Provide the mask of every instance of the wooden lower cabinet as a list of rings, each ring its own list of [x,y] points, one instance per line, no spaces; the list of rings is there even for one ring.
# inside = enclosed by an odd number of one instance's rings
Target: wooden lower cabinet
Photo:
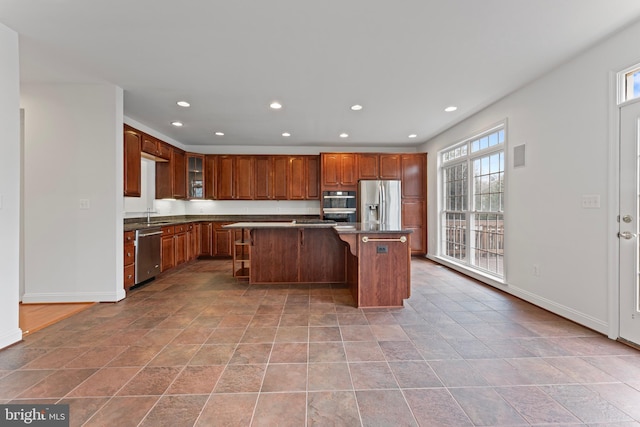
[[[201,223],[196,223],[194,224],[189,224],[187,230],[187,244],[188,250],[187,259],[190,261],[196,259],[200,255],[201,251]]]
[[[163,272],[174,267],[175,265],[174,233],[174,226],[168,226],[162,227],[161,250],[161,272]]]
[[[233,230],[230,230],[222,228],[223,225],[228,224],[228,222],[213,222],[213,236],[212,241],[213,245],[212,256],[217,257],[232,257]]]
[[[251,262],[250,283],[297,283],[301,282],[316,283],[346,283],[346,246],[340,241],[332,230],[324,229],[298,229],[266,228],[252,230]],[[276,254],[280,262],[274,262],[274,254]]]
[[[175,266],[179,265],[187,261],[187,231],[185,225],[180,225],[175,227],[174,242],[174,249],[175,253],[174,258],[175,262]]]
[[[135,231],[128,231],[124,233],[124,289],[127,290],[134,285],[135,281]]]
[[[426,228],[425,220],[426,216],[426,202],[423,200],[414,200],[411,199],[402,201],[402,225],[403,229],[411,230],[410,238],[412,255],[425,254],[427,251]]]

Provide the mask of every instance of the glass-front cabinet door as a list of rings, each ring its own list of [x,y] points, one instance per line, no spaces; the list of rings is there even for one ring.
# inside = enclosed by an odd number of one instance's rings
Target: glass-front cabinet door
[[[187,171],[188,199],[204,199],[204,155],[190,154],[188,154]]]

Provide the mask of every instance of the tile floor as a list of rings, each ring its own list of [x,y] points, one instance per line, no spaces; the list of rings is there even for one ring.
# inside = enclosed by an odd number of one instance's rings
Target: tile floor
[[[412,296],[402,309],[355,310],[348,290],[340,286],[250,286],[230,278],[231,261],[201,260],[180,268],[133,292],[118,304],[100,304],[27,337],[25,341],[0,352],[0,403],[70,403],[71,425],[102,426],[439,426],[554,425],[625,426],[640,425],[640,352],[428,261],[417,259],[412,262]]]

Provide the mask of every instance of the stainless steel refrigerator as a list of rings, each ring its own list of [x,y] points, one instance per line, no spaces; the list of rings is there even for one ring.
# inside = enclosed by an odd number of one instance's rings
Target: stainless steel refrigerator
[[[359,201],[358,206],[358,218],[359,222],[380,228],[384,230],[401,230],[401,182],[398,180],[360,180],[357,195]]]

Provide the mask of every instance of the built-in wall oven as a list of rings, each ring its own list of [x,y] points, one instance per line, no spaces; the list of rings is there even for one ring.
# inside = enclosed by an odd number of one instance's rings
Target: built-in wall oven
[[[328,220],[332,220],[338,222],[356,222],[356,191],[323,191],[322,208],[323,219]]]

